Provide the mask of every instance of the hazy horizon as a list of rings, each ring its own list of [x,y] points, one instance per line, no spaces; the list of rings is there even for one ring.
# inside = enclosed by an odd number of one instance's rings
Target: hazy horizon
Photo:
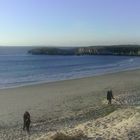
[[[105,46],[140,46],[140,44],[107,44],[103,45],[105,44],[101,44],[99,45],[83,45],[85,46],[81,45],[70,46],[68,45],[60,45],[62,46],[58,45],[0,45],[0,48],[6,48],[4,47],[9,48],[13,48],[11,47],[15,48],[20,47],[25,48],[23,47],[27,48],[42,47],[59,47],[57,48],[61,47],[64,48],[62,47],[66,48],[64,47],[68,48],[72,47],[70,48],[74,47],[72,48],[77,47],[95,47],[100,46],[98,47],[102,46],[100,47]]]
[[[105,45],[136,44],[140,45],[140,34],[139,30],[140,20],[140,1],[136,0],[101,0],[38,0],[0,0],[0,15],[1,19],[0,26],[0,46],[69,46],[88,46]]]

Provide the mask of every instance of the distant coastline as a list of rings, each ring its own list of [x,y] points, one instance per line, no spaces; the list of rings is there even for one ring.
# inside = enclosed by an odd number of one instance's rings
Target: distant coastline
[[[70,48],[69,46],[69,48],[63,47],[65,48],[61,47],[42,47],[34,48],[28,51],[29,54],[36,55],[111,55],[128,56],[140,56],[140,45],[111,45],[109,46],[96,46],[80,47],[74,47]]]

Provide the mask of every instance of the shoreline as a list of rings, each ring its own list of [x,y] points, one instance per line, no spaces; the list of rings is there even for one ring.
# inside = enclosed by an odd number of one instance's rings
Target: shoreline
[[[56,131],[63,128],[70,127],[90,121],[90,119],[96,119],[99,117],[103,117],[107,112],[110,113],[117,109],[108,107],[106,99],[106,93],[108,89],[112,89],[114,95],[116,99],[120,99],[125,103],[125,107],[132,104],[130,103],[137,102],[139,106],[139,99],[140,95],[139,93],[140,89],[139,85],[140,81],[139,77],[140,73],[140,70],[134,70],[130,71],[127,71],[109,74],[97,76],[83,78],[71,80],[67,80],[56,82],[39,84],[35,85],[30,85],[22,87],[7,89],[0,89],[0,127],[2,127],[0,133],[0,138],[9,136],[16,139],[22,137],[26,136],[24,132],[22,132],[22,126],[23,122],[22,118],[23,114],[26,110],[30,112],[32,121],[32,136],[36,135],[40,136],[40,134],[54,130]],[[126,98],[129,101],[126,105]],[[116,100],[112,103],[115,105],[116,104]]]
[[[24,84],[22,85],[13,86],[9,87],[0,88],[0,90],[5,90],[19,88],[29,87],[31,86],[34,87],[32,86],[37,86],[41,85],[39,86],[44,85],[51,84],[55,83],[53,84],[57,83],[71,81],[79,80],[91,78],[103,76],[111,75],[114,74],[112,75],[116,74],[128,72],[139,71],[140,69],[140,68],[135,68],[137,69],[131,69],[118,71],[105,73],[101,74],[97,74],[89,76],[85,76],[77,78],[67,79],[62,80],[50,81],[51,82],[43,81],[37,82]]]

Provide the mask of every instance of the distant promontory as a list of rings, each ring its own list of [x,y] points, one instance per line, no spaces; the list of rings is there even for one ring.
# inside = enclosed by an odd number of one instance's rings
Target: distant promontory
[[[34,55],[118,55],[135,56],[140,56],[140,45],[113,45],[109,46],[96,46],[80,47],[71,47],[73,48],[69,47],[70,48],[63,47],[65,48],[61,47],[40,47],[29,50],[28,53]]]

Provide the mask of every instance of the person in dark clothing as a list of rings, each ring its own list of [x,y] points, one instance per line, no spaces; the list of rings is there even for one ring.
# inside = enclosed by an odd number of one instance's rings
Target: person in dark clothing
[[[108,104],[111,104],[112,103],[112,99],[114,99],[113,95],[112,90],[108,90],[110,91],[107,91],[107,96]]]
[[[28,111],[26,111],[23,116],[23,124],[24,122],[23,126],[23,130],[27,129],[26,130],[29,134],[30,130],[30,126],[31,120],[30,119],[30,115]]]

